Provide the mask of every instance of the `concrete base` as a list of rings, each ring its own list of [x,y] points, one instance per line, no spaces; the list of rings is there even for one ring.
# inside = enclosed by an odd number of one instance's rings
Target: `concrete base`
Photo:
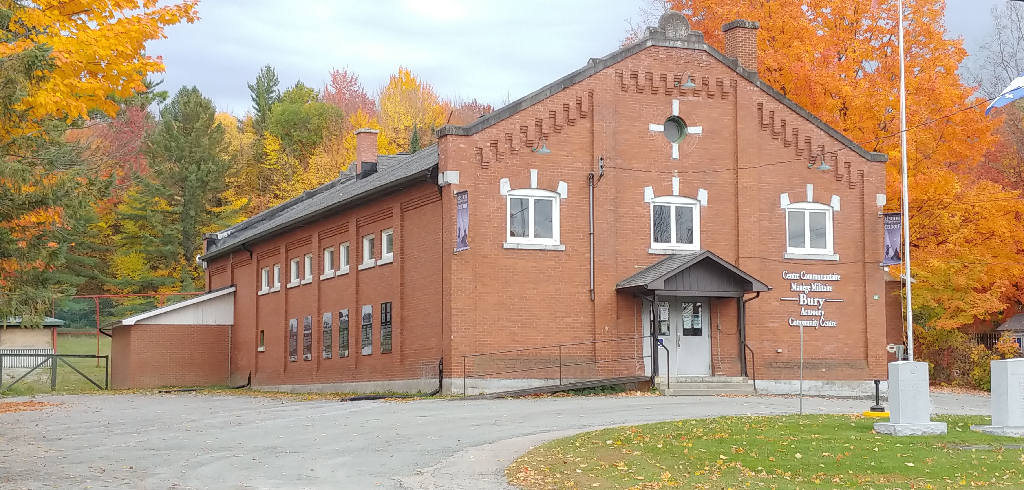
[[[842,381],[820,380],[803,380],[803,395],[808,396],[820,396],[846,398],[874,399],[875,389],[873,381]],[[758,394],[779,395],[796,395],[800,393],[800,380],[768,380],[756,379],[756,385]],[[882,381],[880,387],[881,396],[884,401],[888,398],[888,381]]]
[[[1003,426],[981,425],[972,425],[971,430],[991,435],[999,436],[1016,437],[1020,438],[1024,437],[1024,427],[1018,426]]]
[[[314,384],[286,385],[273,385],[253,386],[254,390],[287,392],[292,393],[428,393],[437,389],[439,383],[436,379],[420,379],[385,381],[349,382]]]
[[[879,422],[874,424],[874,429],[877,433],[898,436],[912,436],[945,435],[947,432],[947,424],[942,422],[909,423],[905,424],[900,424],[888,422]]]

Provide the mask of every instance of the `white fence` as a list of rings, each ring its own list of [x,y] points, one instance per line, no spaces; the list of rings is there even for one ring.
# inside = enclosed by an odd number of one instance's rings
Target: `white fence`
[[[54,353],[53,349],[0,349],[0,361],[3,369],[18,368],[31,369],[48,359],[44,357],[33,357],[25,356],[9,357],[5,354],[44,354],[49,355]],[[49,361],[38,369],[46,369],[50,368]]]

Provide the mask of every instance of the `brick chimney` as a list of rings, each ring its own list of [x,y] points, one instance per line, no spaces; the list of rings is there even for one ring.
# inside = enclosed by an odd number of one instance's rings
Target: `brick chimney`
[[[378,156],[378,144],[377,142],[379,131],[374,129],[365,128],[361,128],[355,131],[356,141],[356,170],[357,179],[376,172]]]
[[[757,72],[757,32],[760,23],[746,20],[735,20],[722,26],[725,42],[725,56],[737,59],[742,67],[750,71]]]

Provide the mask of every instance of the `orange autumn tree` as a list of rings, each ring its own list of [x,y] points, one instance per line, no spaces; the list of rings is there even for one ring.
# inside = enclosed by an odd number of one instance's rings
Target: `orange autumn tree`
[[[25,326],[38,325],[56,297],[68,293],[89,264],[82,261],[76,237],[86,236],[91,217],[88,199],[93,177],[81,148],[64,141],[65,130],[87,118],[90,111],[101,111],[112,117],[119,111],[115,98],[126,98],[145,89],[143,81],[149,73],[164,71],[161,60],[144,55],[145,42],[164,37],[163,27],[197,19],[194,0],[160,7],[155,0],[132,1],[126,0],[0,0],[0,324],[5,318],[21,316]]]
[[[906,0],[905,18],[908,124],[908,158],[911,204],[911,257],[914,262],[915,304],[925,314],[917,321],[940,327],[954,327],[1001,312],[1014,298],[1020,298],[1020,280],[1024,275],[1024,231],[1020,225],[1024,211],[1019,195],[995,183],[972,177],[970,171],[994,142],[993,131],[999,122],[985,117],[980,108],[959,111],[978,103],[971,99],[976,89],[963,83],[956,73],[967,55],[961,39],[947,39],[943,21],[945,0]],[[887,211],[900,209],[899,100],[899,68],[896,0],[850,0],[842,3],[829,0],[671,0],[669,6],[686,14],[695,30],[703,31],[708,43],[724,51],[722,25],[736,19],[758,21],[758,70],[760,78],[869,150],[886,153],[890,157],[887,167]]]

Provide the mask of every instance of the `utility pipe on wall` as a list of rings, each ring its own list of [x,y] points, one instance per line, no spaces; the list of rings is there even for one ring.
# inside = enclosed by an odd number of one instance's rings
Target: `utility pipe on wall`
[[[588,175],[589,199],[589,230],[590,252],[590,298],[592,302],[595,301],[595,277],[594,244],[594,191],[595,181],[594,183],[595,174],[591,171]]]

